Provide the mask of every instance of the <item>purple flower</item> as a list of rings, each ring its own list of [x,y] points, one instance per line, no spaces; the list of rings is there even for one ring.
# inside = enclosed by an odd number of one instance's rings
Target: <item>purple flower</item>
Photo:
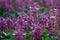
[[[32,36],[33,36],[32,40],[35,39],[37,40],[38,39],[42,36],[42,31],[41,27],[35,27],[35,28],[32,32]]]
[[[16,0],[14,1],[16,6],[15,8],[19,11],[21,11],[24,6],[24,0]]]
[[[2,7],[4,11],[5,10],[9,10],[7,11],[12,12],[14,11],[14,8],[9,4],[5,3],[5,5],[4,3]]]
[[[42,5],[46,6],[50,8],[55,8],[60,5],[59,1],[60,3],[60,0],[37,0],[40,5]]]

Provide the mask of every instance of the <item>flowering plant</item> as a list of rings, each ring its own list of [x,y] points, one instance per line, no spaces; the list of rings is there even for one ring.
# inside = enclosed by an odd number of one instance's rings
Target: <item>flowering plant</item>
[[[59,12],[60,8],[60,0],[0,0],[0,40],[60,40],[60,21],[59,17],[60,19],[60,13],[59,15],[60,11]]]

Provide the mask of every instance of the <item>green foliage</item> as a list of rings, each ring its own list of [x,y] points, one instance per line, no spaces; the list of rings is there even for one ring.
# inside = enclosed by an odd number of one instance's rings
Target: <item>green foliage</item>
[[[29,10],[25,8],[23,10],[27,15],[29,11]]]
[[[42,37],[38,40],[57,40],[57,36],[50,36],[49,37],[48,32],[45,28],[42,30],[43,34]]]
[[[45,29],[42,30],[43,34],[42,40],[50,40],[47,29],[43,28]]]
[[[44,11],[44,7],[42,7],[39,12],[38,16],[42,16],[41,15]]]
[[[43,28],[43,31],[42,29],[43,34],[48,34],[48,33],[47,29]]]
[[[31,32],[33,31],[29,30],[31,31],[26,32],[26,34],[24,38],[24,40],[29,40],[31,36]]]
[[[16,37],[11,34],[15,31],[11,29],[12,30],[10,30],[3,32],[0,33],[0,36],[2,36],[2,38],[0,38],[0,40],[15,40]]]
[[[57,40],[57,36],[52,36],[51,35],[50,40]]]
[[[0,5],[0,15],[4,17],[9,16],[12,18],[15,16],[17,17],[18,16],[17,12],[19,11],[16,10],[12,11],[14,12],[10,12],[6,10],[4,10],[2,9],[2,5]],[[14,3],[13,4],[14,6]]]
[[[44,11],[48,11],[49,9],[49,8],[42,6],[39,12],[38,16],[42,16],[41,15]]]

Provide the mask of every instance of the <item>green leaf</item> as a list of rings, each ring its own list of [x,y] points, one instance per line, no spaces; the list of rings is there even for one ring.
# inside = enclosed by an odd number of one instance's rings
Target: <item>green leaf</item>
[[[51,35],[50,40],[57,40],[57,37],[56,36],[52,36]]]
[[[44,37],[49,37],[49,34],[45,34]]]
[[[42,37],[41,40],[44,40],[46,38]]]
[[[50,40],[50,38],[48,37],[46,37],[45,40]]]
[[[11,36],[8,40],[15,40],[17,38],[15,36]]]
[[[48,30],[44,28],[43,28],[42,32],[44,33],[42,34],[48,34]]]
[[[30,11],[28,9],[24,8],[23,10],[26,14]]]
[[[29,40],[30,36],[31,38],[31,33],[32,31],[31,30],[27,32],[24,38],[24,40]]]
[[[42,16],[41,15],[44,11],[44,7],[41,7],[41,8],[39,12],[38,16]]]
[[[15,31],[12,29],[8,30],[7,32],[7,30],[4,32],[0,33],[0,34],[3,38],[0,39],[4,40],[15,40],[15,36],[14,36],[11,34]]]

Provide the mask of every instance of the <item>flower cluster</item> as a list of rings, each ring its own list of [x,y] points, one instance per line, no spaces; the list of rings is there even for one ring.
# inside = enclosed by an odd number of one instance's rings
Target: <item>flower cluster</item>
[[[36,2],[33,1],[35,0],[0,0],[0,4],[2,7],[1,6],[2,10],[6,11],[5,10],[11,13],[12,11],[12,14],[15,10],[18,11],[17,14],[18,15],[17,19],[15,15],[12,19],[10,16],[2,17],[0,14],[0,32],[3,32],[10,29],[13,29],[14,31],[12,35],[16,36],[16,40],[25,40],[25,37],[27,35],[31,37],[27,38],[26,39],[27,40],[40,40],[40,38],[44,35],[43,30],[44,28],[47,29],[49,37],[50,36],[54,36],[52,35],[58,36],[58,40],[60,40],[60,35],[59,37],[60,33],[60,18],[59,20],[60,16],[60,13],[59,15],[60,11],[59,12],[60,8],[60,2],[59,4],[60,0],[36,0]],[[41,9],[43,6],[48,8],[49,10],[48,11],[44,10],[44,11],[41,15],[40,17],[39,14],[41,13],[39,13]],[[23,9],[27,9],[28,10],[28,14],[23,11]],[[27,34],[28,32],[29,34],[30,35]],[[4,14],[3,12],[2,14]],[[8,12],[8,14],[9,14],[9,13]],[[31,32],[30,33],[30,31],[31,31]]]

